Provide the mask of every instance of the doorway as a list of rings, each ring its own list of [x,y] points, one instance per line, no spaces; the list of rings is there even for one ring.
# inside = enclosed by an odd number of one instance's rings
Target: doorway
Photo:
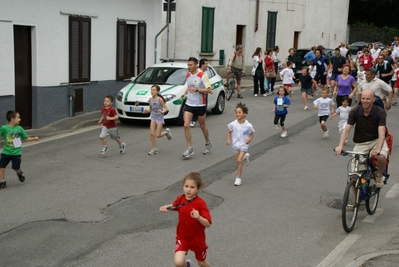
[[[15,110],[19,112],[21,119],[20,125],[24,128],[27,129],[32,127],[32,56],[31,33],[31,26],[23,26],[13,25],[14,35],[14,56],[15,90]]]
[[[236,30],[236,41],[235,45],[239,45],[238,44],[244,45],[243,43],[243,39],[245,26],[243,25],[237,25]]]
[[[295,31],[294,34],[293,48],[296,50],[298,49],[298,44],[299,36],[300,32]]]

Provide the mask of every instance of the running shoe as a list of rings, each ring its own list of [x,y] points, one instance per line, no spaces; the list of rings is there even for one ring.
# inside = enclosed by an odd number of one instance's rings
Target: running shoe
[[[24,176],[22,171],[20,171],[16,173],[18,177],[20,182],[23,183],[25,180],[25,176]]]
[[[189,259],[186,260],[186,265],[187,267],[191,267],[191,260]]]
[[[191,121],[190,123],[190,127],[194,127],[196,122],[197,121]]]
[[[148,155],[153,155],[158,154],[158,150],[153,148],[154,149],[151,149],[148,153]]]
[[[264,97],[268,96],[267,95],[267,93],[261,95]]]
[[[6,181],[4,180],[2,181],[0,181],[0,189],[6,188],[7,186]]]
[[[185,158],[187,158],[193,155],[194,153],[193,148],[188,148],[183,154],[182,156]]]
[[[254,94],[254,97],[257,97],[258,95],[259,94]]]
[[[170,129],[168,128],[166,128],[166,136],[168,140],[171,140],[172,139],[172,135]]]
[[[241,179],[237,177],[235,180],[234,186],[235,185],[236,186],[240,186],[242,184],[242,180]]]
[[[327,129],[323,134],[323,139],[325,139],[329,137],[329,132]]]
[[[238,94],[237,97],[238,98],[242,99],[243,98],[241,94]]]
[[[210,153],[210,151],[212,147],[212,143],[210,142],[206,144],[205,143],[206,148],[203,153],[205,155],[211,154]]]
[[[123,154],[125,153],[125,149],[126,145],[127,144],[123,143],[120,145],[120,153]]]
[[[305,106],[303,110],[306,111],[308,110],[308,106]]]
[[[249,165],[250,159],[250,154],[248,153],[247,152],[244,156],[244,165],[247,166]]]
[[[107,146],[103,146],[102,150],[101,148],[100,154],[105,154],[106,151],[108,151],[108,147]]]
[[[283,138],[287,137],[287,133],[288,132],[284,131],[283,132],[281,135],[282,139]]]

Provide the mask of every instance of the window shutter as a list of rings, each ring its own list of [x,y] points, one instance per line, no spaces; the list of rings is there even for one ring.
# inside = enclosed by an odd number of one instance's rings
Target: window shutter
[[[201,40],[201,52],[204,53],[212,53],[213,51],[213,47],[214,25],[214,18],[215,8],[203,7],[202,8],[202,19]]]
[[[117,24],[117,80],[122,80],[125,78],[126,52],[126,40],[127,26],[125,21],[118,21]]]
[[[143,71],[146,67],[146,24],[145,22],[141,22],[139,23],[138,24],[138,74]]]
[[[266,47],[269,48],[273,48],[275,45],[276,32],[277,16],[277,12],[274,12],[268,11],[268,15],[267,34]]]

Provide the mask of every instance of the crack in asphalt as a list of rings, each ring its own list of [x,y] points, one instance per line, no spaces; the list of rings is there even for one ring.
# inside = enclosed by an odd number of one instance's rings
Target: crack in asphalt
[[[151,191],[138,196],[125,197],[114,203],[107,206],[103,211],[107,218],[100,221],[91,221],[71,222],[64,218],[30,222],[19,226],[0,234],[1,266],[63,266],[67,265],[91,252],[106,242],[122,234],[134,233],[174,227],[177,221],[176,216],[162,216],[158,209],[165,199],[172,199],[177,195],[181,194],[181,180],[160,191]],[[235,155],[200,171],[207,185],[207,186],[229,174],[236,169]],[[271,149],[279,146],[290,144],[286,141],[291,137],[281,138],[279,133],[266,139],[251,147],[251,160],[255,160]],[[292,136],[315,124],[317,114],[308,118],[288,128]],[[223,197],[213,195],[203,190],[201,195],[207,203],[209,208],[212,209],[220,205],[223,201]]]

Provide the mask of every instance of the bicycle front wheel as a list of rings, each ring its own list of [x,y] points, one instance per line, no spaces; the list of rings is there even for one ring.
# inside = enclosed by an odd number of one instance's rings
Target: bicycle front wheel
[[[230,85],[228,85],[228,87],[226,89],[226,99],[229,100],[231,99],[233,92],[230,88]]]
[[[348,233],[352,231],[356,222],[359,205],[359,197],[358,197],[360,193],[358,187],[357,189],[355,185],[357,180],[353,179],[348,182],[348,183],[345,189],[343,200],[342,209],[342,222],[344,230]]]
[[[380,190],[374,191],[373,193],[374,186],[370,184],[367,190],[368,190],[368,194],[367,199],[365,204],[367,212],[369,215],[373,215],[375,212],[376,211],[379,200],[379,194]],[[375,180],[370,180],[370,183],[374,181]]]
[[[231,100],[230,99],[234,93],[234,90],[236,82],[234,79],[231,79],[228,85],[227,91],[229,92],[226,92],[227,96],[227,100]]]

